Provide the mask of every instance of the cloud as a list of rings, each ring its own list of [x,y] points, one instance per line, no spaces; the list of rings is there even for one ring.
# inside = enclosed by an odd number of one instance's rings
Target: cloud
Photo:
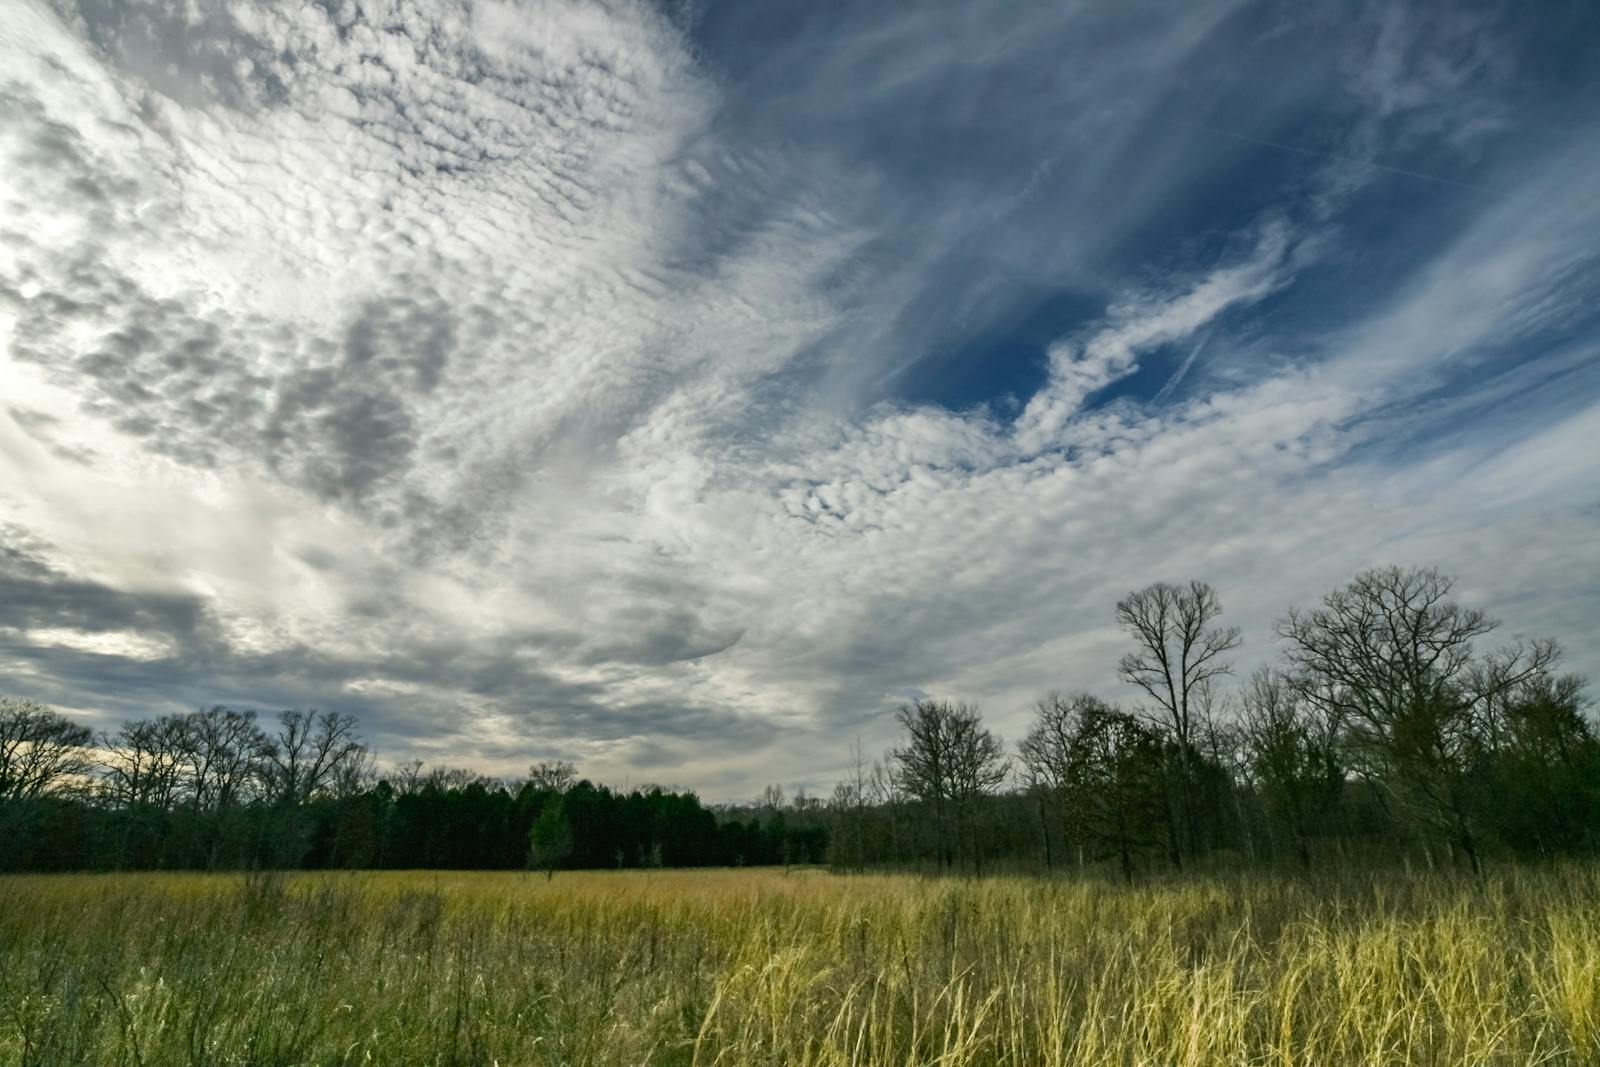
[[[1276,220],[1263,225],[1252,250],[1241,262],[1218,268],[1178,293],[1135,296],[1111,307],[1107,322],[1083,343],[1059,342],[1050,349],[1050,382],[1028,402],[1015,432],[1020,446],[1030,452],[1049,446],[1091,394],[1135,370],[1139,352],[1189,337],[1231,307],[1255,303],[1288,281],[1285,269],[1291,246],[1286,225]]]
[[[1597,411],[1595,209],[1582,194],[1600,142],[1518,140],[1530,74],[1475,21],[1382,6],[1333,31],[1324,15],[1275,4],[818,8],[794,34],[774,34],[739,10],[674,24],[644,4],[108,5],[19,6],[0,41],[0,655],[14,684],[99,722],[215,701],[355,711],[384,754],[507,770],[556,754],[607,780],[667,780],[732,798],[777,778],[823,788],[858,734],[869,750],[890,740],[892,707],[912,691],[975,700],[1013,736],[1039,691],[1077,685],[1117,695],[1112,604],[1130,587],[1160,578],[1209,578],[1250,638],[1241,665],[1270,656],[1269,620],[1374,562],[1440,563],[1516,628],[1569,636],[1575,666],[1600,669],[1590,631],[1595,505],[1585,454]],[[929,403],[924,380],[963,364],[1007,388]],[[1382,176],[1364,159],[1428,174],[1445,165],[1470,189]],[[1173,123],[1178,118],[1314,149],[1291,154]]]

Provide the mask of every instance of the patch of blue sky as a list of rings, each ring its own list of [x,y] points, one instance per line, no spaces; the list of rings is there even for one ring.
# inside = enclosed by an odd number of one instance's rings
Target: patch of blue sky
[[[1279,218],[1316,247],[1270,295],[1226,310],[1192,334],[1137,354],[1135,369],[1084,399],[1088,410],[1119,404],[1156,408],[1337,351],[1341,337],[1382,312],[1518,179],[1518,167],[1594,116],[1595,71],[1586,46],[1600,35],[1593,5],[1555,2],[1533,13],[1466,5],[1409,7],[1403,22],[1430,36],[1421,89],[1385,71],[1383,49],[1404,51],[1416,42],[1372,38],[1373,11],[1269,2],[1209,5],[1215,16],[1181,5],[1133,3],[1068,14],[995,4],[903,6],[829,3],[711,4],[696,10],[691,39],[727,97],[714,128],[734,151],[789,159],[802,185],[832,171],[864,193],[829,206],[869,224],[873,237],[821,292],[852,310],[847,324],[797,367],[848,366],[855,401],[927,405],[1010,418],[1046,383],[1051,344],[1088,336],[1129,295],[1166,292],[1240,257],[1264,219]],[[1467,395],[1489,378],[1540,365],[1543,353],[1571,347],[1595,327],[1587,322],[1567,336],[1528,339],[1448,371],[1432,398]],[[715,258],[760,210],[710,204],[699,254]]]
[[[1047,348],[1052,342],[1095,321],[1104,308],[1099,297],[1071,291],[1037,292],[1019,284],[1010,287],[1002,311],[963,333],[946,322],[929,332],[942,332],[952,339],[943,346],[934,343],[923,357],[908,368],[896,387],[899,400],[916,404],[934,404],[958,410],[984,406],[996,417],[1013,416],[1048,377]],[[932,294],[917,310],[932,319],[940,317],[939,294]]]

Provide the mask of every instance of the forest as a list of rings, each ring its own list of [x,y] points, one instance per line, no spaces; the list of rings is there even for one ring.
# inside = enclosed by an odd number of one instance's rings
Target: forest
[[[1008,747],[971,704],[927,697],[895,711],[901,742],[870,762],[856,744],[830,797],[786,796],[775,785],[753,804],[705,806],[695,794],[653,787],[620,792],[581,778],[569,763],[542,762],[517,781],[413,763],[379,770],[354,718],[334,711],[290,710],[274,716],[220,706],[133,722],[100,734],[26,698],[0,700],[0,871],[307,868],[581,869],[826,864],[843,871],[882,868],[970,874],[1090,869],[1130,882],[1150,872],[1256,865],[1298,868],[1368,862],[1482,870],[1494,858],[1541,860],[1594,853],[1600,842],[1600,739],[1581,677],[1559,672],[1561,646],[1548,637],[1489,644],[1497,621],[1454,600],[1452,579],[1430,568],[1367,570],[1308,609],[1291,609],[1275,624],[1281,658],[1240,680],[1231,661],[1244,636],[1223,622],[1220,593],[1204,582],[1158,583],[1129,593],[1114,609],[1128,642],[1116,674],[1136,698],[1125,707],[1080,690],[1042,696],[1023,739]]]

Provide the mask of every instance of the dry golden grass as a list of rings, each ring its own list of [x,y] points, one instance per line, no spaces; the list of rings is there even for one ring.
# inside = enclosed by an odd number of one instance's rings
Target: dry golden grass
[[[999,878],[980,883],[766,871],[573,873],[559,875],[392,873],[287,876],[98,875],[0,878],[0,1064],[178,1064],[883,1064],[1600,1064],[1600,867],[1503,872],[1481,883],[1392,874],[1316,879],[1195,880],[1139,887]]]

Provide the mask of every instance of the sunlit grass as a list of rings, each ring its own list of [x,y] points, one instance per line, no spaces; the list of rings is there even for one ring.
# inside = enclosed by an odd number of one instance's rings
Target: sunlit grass
[[[11,1064],[1192,1064],[1600,1064],[1600,868],[1504,872],[1482,883],[1386,873],[1318,879],[1195,880],[1137,887],[1003,878],[974,882],[772,871],[564,873],[556,877],[418,872],[244,878],[234,875],[94,875],[0,878],[0,1063]]]

